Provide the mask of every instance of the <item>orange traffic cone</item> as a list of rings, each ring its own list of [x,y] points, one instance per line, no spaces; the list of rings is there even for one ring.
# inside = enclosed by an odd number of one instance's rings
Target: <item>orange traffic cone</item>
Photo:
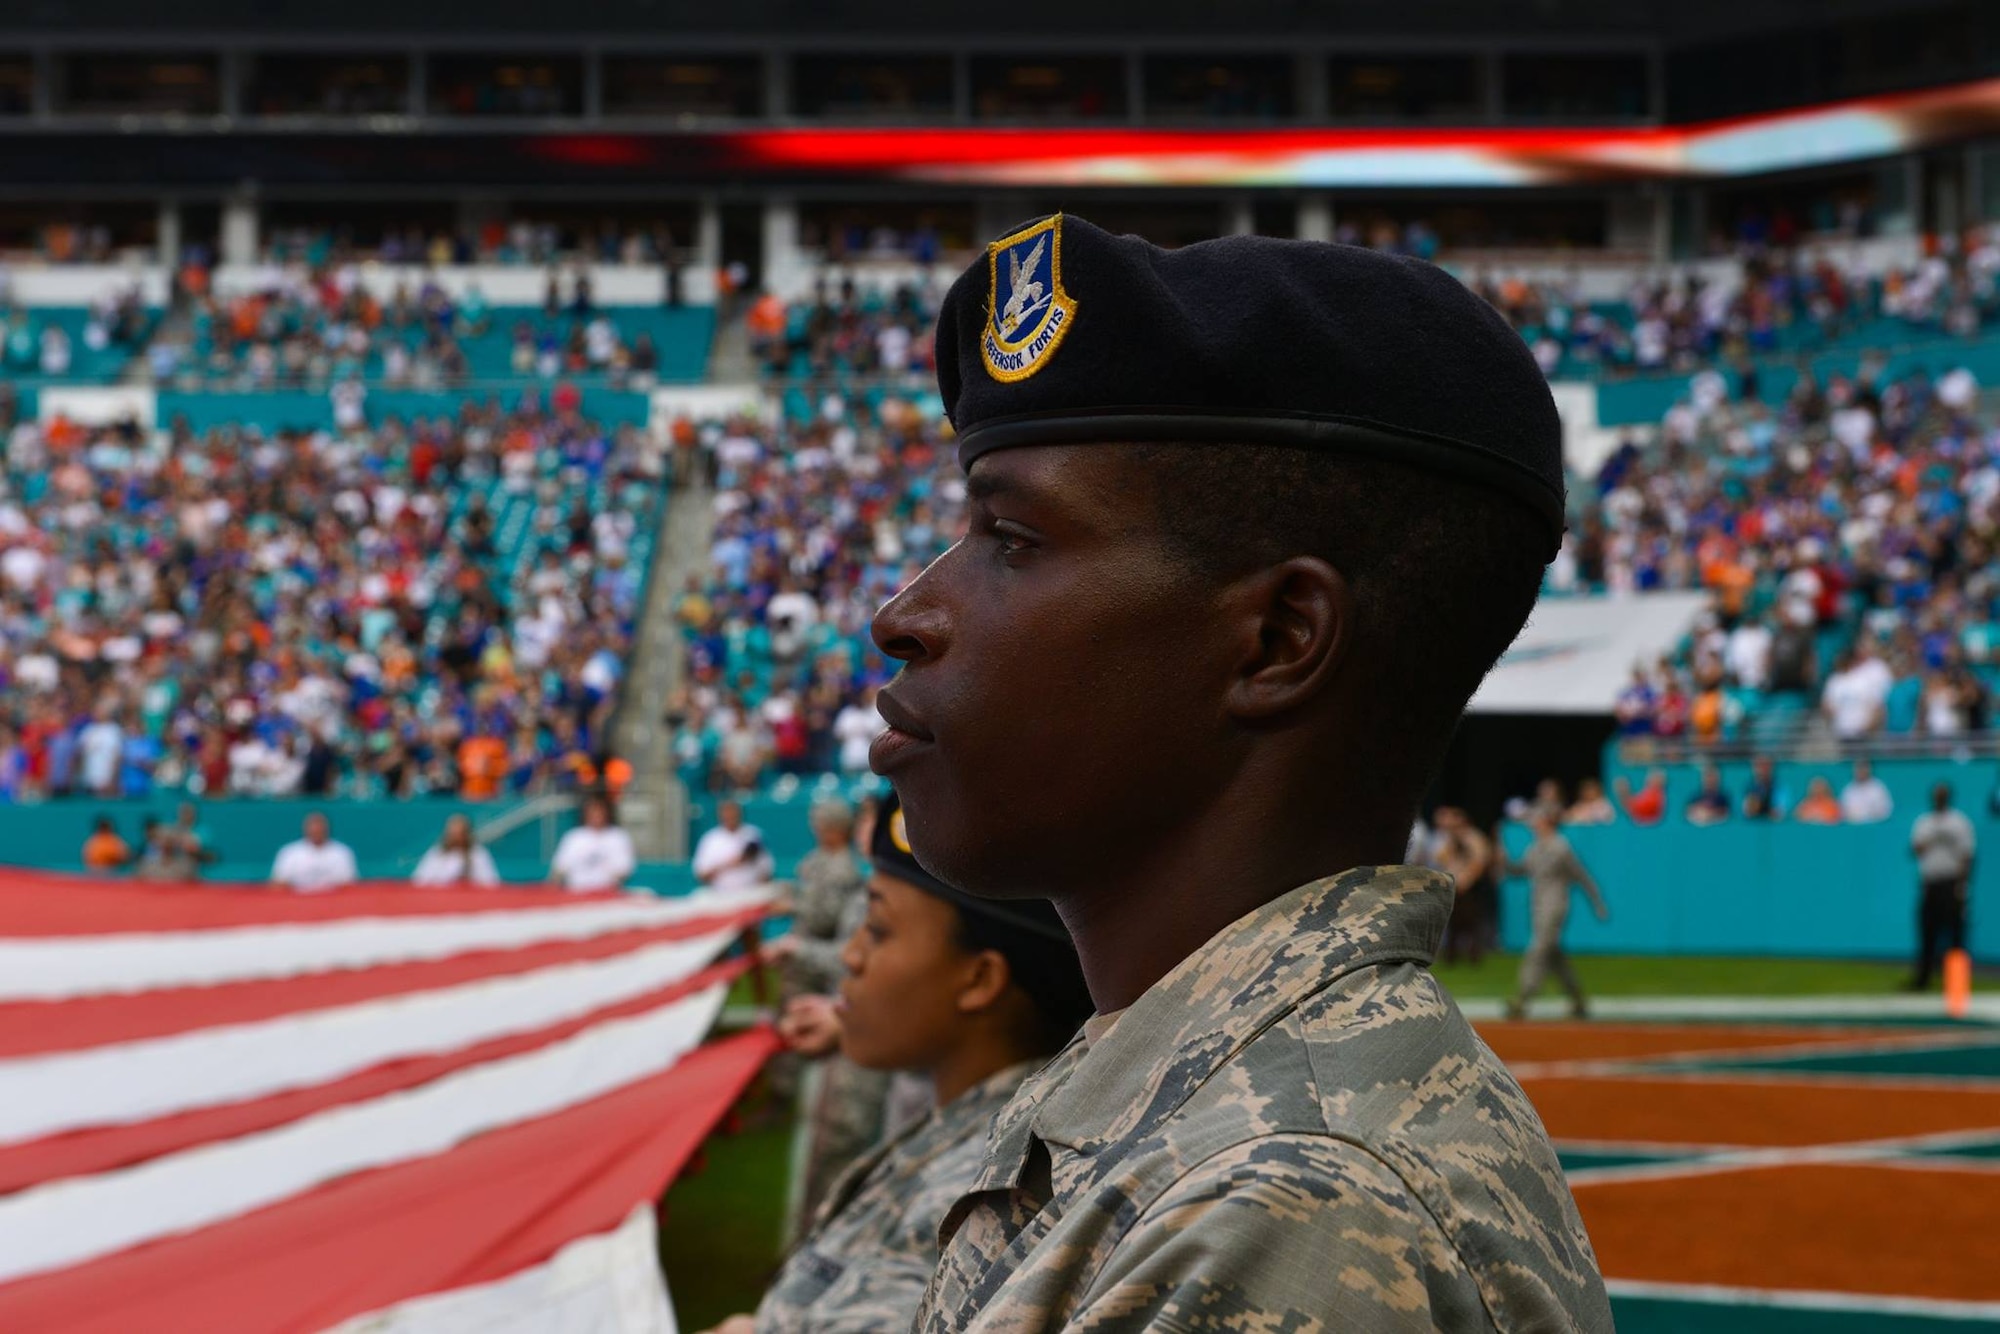
[[[1969,1015],[1972,985],[1972,967],[1969,953],[1963,949],[1953,949],[1946,953],[1943,963],[1944,1000],[1947,1015],[1953,1018],[1965,1018]]]

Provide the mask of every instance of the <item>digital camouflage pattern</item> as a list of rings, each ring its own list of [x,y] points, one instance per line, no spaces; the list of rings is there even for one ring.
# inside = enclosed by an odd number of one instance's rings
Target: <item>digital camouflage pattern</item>
[[[892,1080],[889,1073],[864,1069],[836,1052],[813,1065],[802,1082],[805,1146],[797,1219],[811,1219],[848,1168],[883,1137],[892,1124],[887,1105]],[[824,868],[831,874],[808,876],[807,865],[816,853],[801,861],[799,877],[802,918],[808,898],[818,898],[821,911],[831,903],[836,915],[830,926],[831,942],[802,938],[791,964],[803,966],[797,980],[804,988],[795,994],[832,994],[846,972],[838,957],[841,946],[866,919],[866,890],[850,855],[845,864],[856,873],[850,885],[838,859],[829,858]]]
[[[1612,1330],[1608,1302],[1586,1234],[1546,1134],[1525,1096],[1427,969],[1453,904],[1451,881],[1428,869],[1362,868],[1296,889],[1229,926],[1119,1015],[1096,1019],[1056,1060],[1028,1080],[996,1120],[980,1180],[945,1220],[942,1257],[916,1325],[924,1334],[1139,1330],[1259,1332],[1469,1330]]]
[[[866,910],[865,875],[857,855],[845,848],[833,850],[816,849],[801,859],[795,871],[796,901],[792,930],[796,938],[796,951],[785,968],[784,986],[787,995],[830,994],[845,974],[839,958],[844,944]]]
[[[964,1193],[979,1172],[989,1123],[1034,1065],[1027,1063],[1007,1068],[928,1115],[857,1162],[834,1189],[803,1242],[789,1256],[755,1314],[757,1334],[871,1334],[908,1330],[937,1259],[937,1233],[946,1211]]]

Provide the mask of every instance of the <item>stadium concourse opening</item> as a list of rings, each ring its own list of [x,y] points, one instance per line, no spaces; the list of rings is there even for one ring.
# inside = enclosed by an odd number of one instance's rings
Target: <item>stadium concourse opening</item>
[[[299,7],[131,0],[0,12],[0,1330],[782,1330],[801,1257],[852,1279],[822,1300],[908,1323],[941,1216],[981,1166],[986,1128],[925,1115],[937,1085],[841,1055],[843,981],[901,967],[912,1034],[962,1056],[967,1028],[913,1021],[966,962],[951,933],[911,929],[947,900],[869,907],[883,785],[868,769],[899,662],[874,643],[870,618],[961,540],[983,540],[939,383],[938,311],[962,271],[1020,297],[1003,375],[1040,375],[1091,337],[1096,297],[1075,252],[986,249],[1050,214],[1173,247],[1254,233],[1371,248],[1442,266],[1518,333],[1561,417],[1567,530],[1527,626],[1474,696],[1413,829],[1398,885],[1451,883],[1451,924],[1430,967],[1518,1084],[1553,1144],[1548,1218],[1567,1189],[1627,1332],[2000,1330],[2000,7],[1971,0],[1406,0],[1398,6],[574,0],[478,11],[351,0],[329,26]],[[810,1206],[881,1141],[922,1122],[817,1228]],[[961,1012],[1021,1019],[1005,987]]]

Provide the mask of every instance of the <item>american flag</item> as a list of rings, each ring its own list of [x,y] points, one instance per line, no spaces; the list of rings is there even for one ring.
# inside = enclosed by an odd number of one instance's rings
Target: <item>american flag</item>
[[[658,1275],[652,1205],[771,1053],[774,1039],[761,1030],[705,1042],[730,983],[748,963],[729,949],[769,910],[763,892],[651,895],[360,886],[316,896],[209,886],[149,886],[0,870],[0,1328],[10,1334],[163,1331],[672,1331],[672,1309]]]

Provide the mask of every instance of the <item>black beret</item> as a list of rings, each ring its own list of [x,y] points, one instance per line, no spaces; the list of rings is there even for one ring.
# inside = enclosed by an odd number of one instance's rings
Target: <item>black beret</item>
[[[990,450],[1026,445],[1124,441],[1292,444],[1375,455],[1482,481],[1533,507],[1549,524],[1551,552],[1561,541],[1565,505],[1561,426],[1547,383],[1524,342],[1499,313],[1434,264],[1354,246],[1236,235],[1166,251],[1138,237],[1112,235],[1074,215],[1055,214],[1010,232],[953,284],[940,311],[937,354],[939,384],[965,469]]]
[[[1055,1027],[1067,1037],[1091,1012],[1092,1007],[1074,944],[1053,905],[1044,899],[987,900],[953,888],[926,871],[912,854],[899,798],[892,790],[880,807],[870,842],[870,858],[876,871],[951,904],[960,915],[976,948],[997,950],[1007,959],[1012,977]]]

